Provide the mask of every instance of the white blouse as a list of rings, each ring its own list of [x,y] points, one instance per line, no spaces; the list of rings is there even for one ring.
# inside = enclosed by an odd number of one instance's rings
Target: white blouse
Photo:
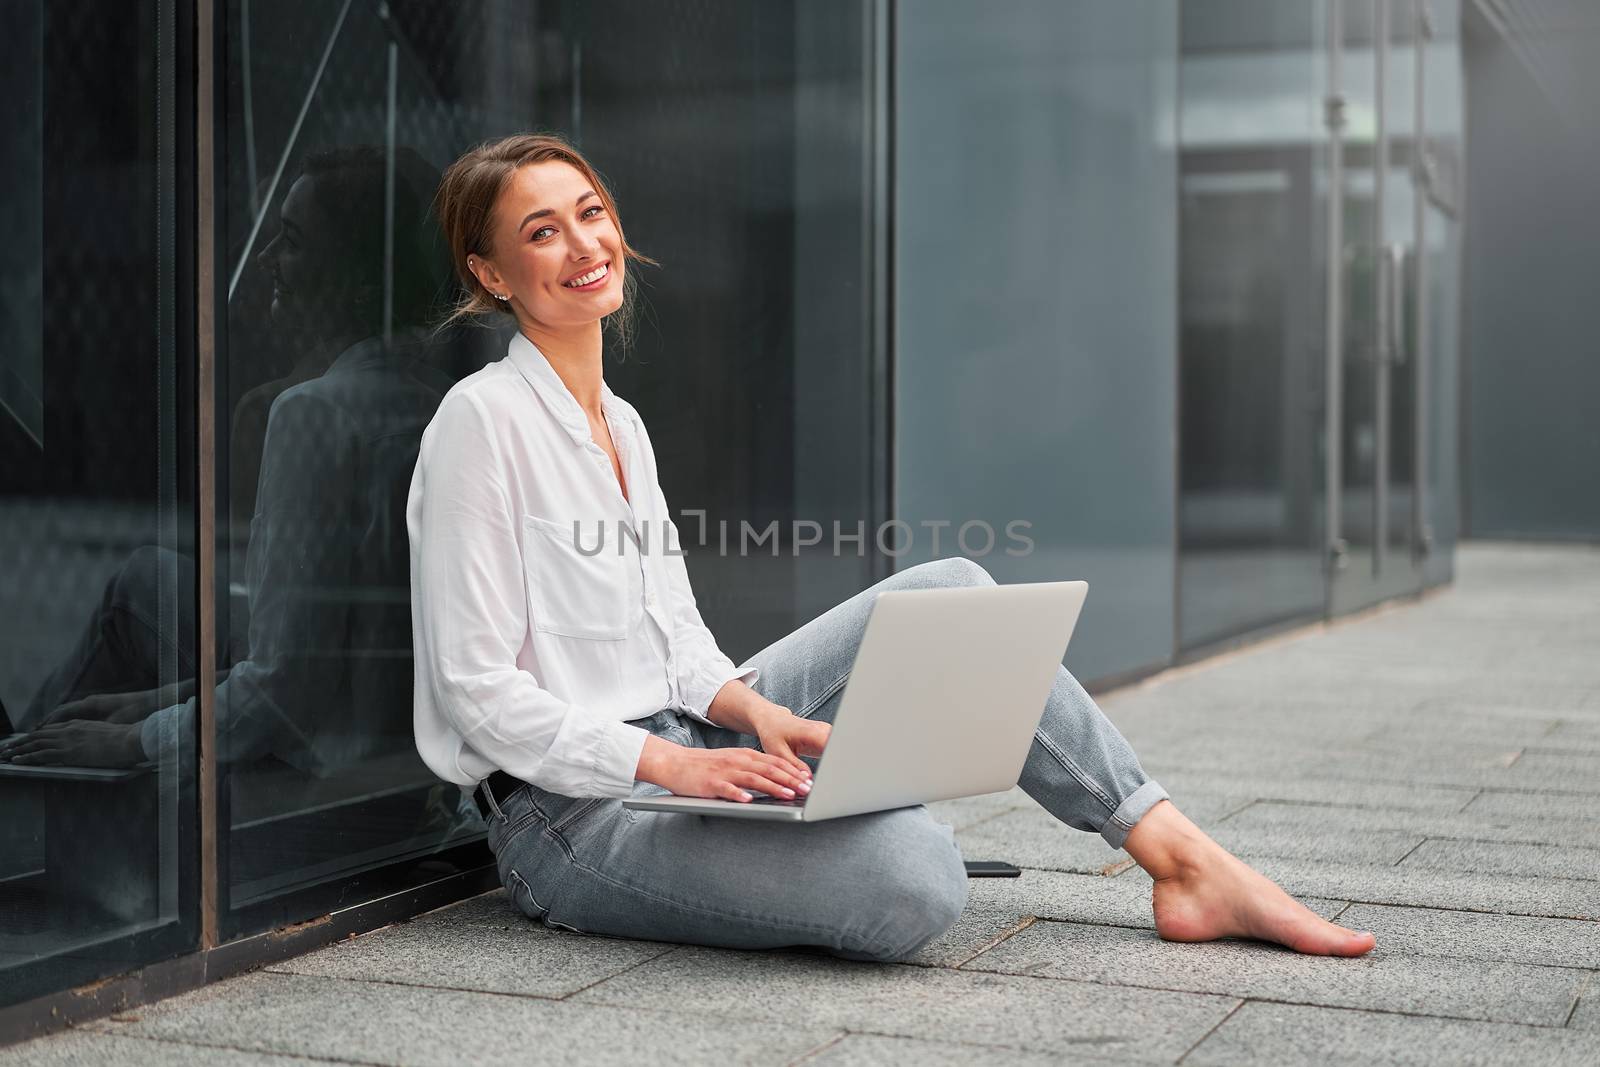
[[[602,382],[602,407],[632,499],[625,498],[605,451],[592,439],[587,417],[543,353],[519,331],[510,340],[508,356],[459,381],[446,395],[422,438],[407,505],[415,665],[414,728],[420,756],[439,777],[470,789],[497,768],[554,793],[577,797],[629,795],[647,732],[629,722],[672,707],[704,721],[712,697],[733,677],[754,683],[758,669],[734,667],[698,614],[677,534],[658,480],[653,449],[638,412]]]

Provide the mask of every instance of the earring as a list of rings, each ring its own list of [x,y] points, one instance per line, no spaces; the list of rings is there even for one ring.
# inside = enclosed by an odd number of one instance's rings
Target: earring
[[[497,299],[503,301],[509,301],[510,297],[507,295],[494,294]]]

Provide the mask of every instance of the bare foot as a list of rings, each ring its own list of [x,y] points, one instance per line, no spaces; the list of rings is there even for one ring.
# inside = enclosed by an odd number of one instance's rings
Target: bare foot
[[[1165,940],[1196,942],[1228,937],[1248,937],[1282,944],[1301,953],[1358,957],[1375,947],[1375,937],[1369,932],[1356,932],[1323,919],[1210,839],[1169,801],[1161,801],[1140,819],[1124,844],[1127,850],[1154,879],[1152,901],[1157,934]]]

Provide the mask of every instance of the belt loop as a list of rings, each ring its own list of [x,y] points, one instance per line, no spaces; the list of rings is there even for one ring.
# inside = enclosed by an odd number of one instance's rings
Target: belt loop
[[[488,806],[496,818],[504,820],[505,818],[497,803],[489,784],[489,779],[486,778],[479,783],[478,787],[485,799]]]

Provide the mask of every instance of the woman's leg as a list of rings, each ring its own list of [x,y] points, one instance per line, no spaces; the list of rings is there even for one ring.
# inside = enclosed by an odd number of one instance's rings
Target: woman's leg
[[[1121,847],[1131,827],[1168,792],[1145,774],[1129,744],[1067,670],[1061,666],[1052,687],[1018,782],[1025,792],[1062,821],[1078,829],[1101,834],[1113,848]],[[832,722],[876,596],[887,590],[995,584],[983,566],[963,557],[950,557],[909,567],[854,595],[752,657],[747,664],[761,669],[755,688],[770,701],[790,707],[798,715]],[[706,747],[760,747],[753,736],[713,729],[706,731]]]
[[[514,903],[529,917],[553,927],[616,936],[749,949],[810,945],[850,959],[893,961],[911,955],[951,925],[966,905],[966,873],[951,830],[919,806],[804,824],[624,809],[616,799],[572,799],[526,786],[498,802],[489,819],[489,842]],[[637,724],[679,744],[700,744],[695,722],[666,709]],[[635,794],[659,794],[662,788],[639,782]]]
[[[1059,668],[1018,783],[1039,804],[1069,826],[1099,834],[1113,847],[1124,848],[1155,880],[1153,907],[1158,934],[1170,940],[1200,941],[1229,936],[1256,937],[1314,954],[1359,955],[1373,948],[1374,938],[1324,920],[1216,844],[1175,807],[1164,788],[1146,775],[1130,745],[1065,667]],[[755,688],[768,698],[801,714],[831,721],[875,596],[886,589],[994,584],[993,579],[979,563],[954,556],[910,567],[855,595],[753,657],[749,662],[763,670]],[[736,743],[758,748],[755,737],[708,729],[707,746]]]
[[[90,695],[150,689],[160,686],[163,663],[174,662],[181,678],[193,677],[195,667],[190,653],[174,635],[192,629],[194,566],[192,558],[155,545],[136,549],[108,581],[101,599],[72,651],[37,688],[27,707],[16,717],[15,726],[23,731],[35,727],[60,705]],[[163,608],[177,614],[158,626]]]

